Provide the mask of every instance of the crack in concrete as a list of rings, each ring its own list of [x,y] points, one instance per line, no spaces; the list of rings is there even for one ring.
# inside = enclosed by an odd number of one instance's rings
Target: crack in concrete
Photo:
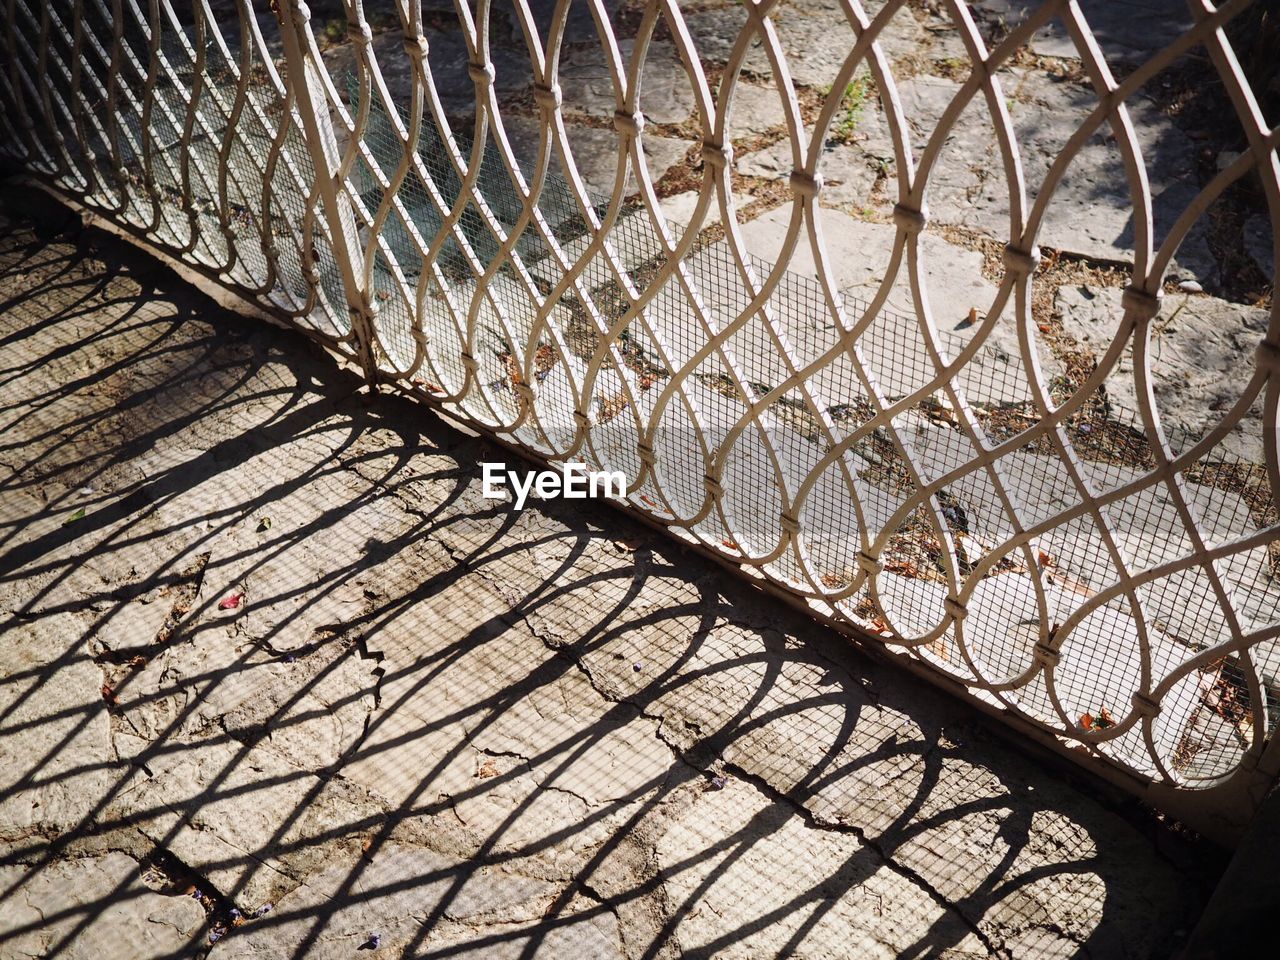
[[[585,797],[569,788],[543,782],[538,782],[539,789],[552,791],[572,797],[576,799],[589,809],[597,805],[593,803]]]
[[[876,854],[884,865],[915,886],[945,910],[955,915],[983,945],[991,956],[1008,957],[1007,951],[996,945],[980,927],[958,906],[954,904],[920,873],[912,868],[895,860],[881,843],[860,827],[851,824],[833,823],[821,819],[805,805],[779,790],[763,778],[725,760],[724,766],[738,779],[753,786],[768,799],[789,807],[812,829],[828,832],[851,834]]]
[[[527,765],[530,761],[529,757],[516,751],[502,750],[479,746],[472,742],[471,746],[480,753],[485,756],[496,758],[511,758],[516,759]]]
[[[763,778],[720,758],[723,769],[754,788],[770,801],[789,807],[812,829],[853,835],[876,855],[885,866],[919,889],[948,913],[958,918],[993,957],[1008,957],[1007,951],[998,945],[958,906],[952,903],[920,873],[892,858],[882,845],[862,829],[850,824],[829,823],[820,819],[806,806],[775,787]],[[639,715],[657,723],[653,735],[671,751],[674,759],[705,776],[707,772],[689,760],[681,749],[670,741],[664,733],[665,713],[652,713],[632,698],[612,696],[605,690],[581,657],[573,654],[565,647],[552,645],[535,631],[527,618],[521,615],[519,619],[554,653],[565,657],[581,672],[598,695],[609,702],[627,704],[636,709]]]

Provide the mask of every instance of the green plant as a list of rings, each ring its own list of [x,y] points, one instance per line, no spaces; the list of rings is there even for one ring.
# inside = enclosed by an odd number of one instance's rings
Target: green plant
[[[850,142],[860,120],[871,85],[867,78],[857,78],[847,85],[841,98],[839,114],[834,124],[832,139],[838,142],[846,143]]]

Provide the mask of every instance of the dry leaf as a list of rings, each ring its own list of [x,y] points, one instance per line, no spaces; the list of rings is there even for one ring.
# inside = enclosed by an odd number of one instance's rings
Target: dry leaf
[[[1060,571],[1050,578],[1050,582],[1059,587],[1074,594],[1084,597],[1090,597],[1094,596],[1096,592],[1082,582],[1066,576]]]
[[[480,768],[477,774],[478,778],[491,778],[501,774],[493,758],[488,758]]]
[[[522,372],[515,358],[510,354],[504,354],[503,357],[507,370],[509,379],[514,387],[524,382]]]
[[[1094,717],[1089,713],[1088,712],[1081,714],[1079,720],[1080,726],[1087,731],[1092,730],[1094,726]]]

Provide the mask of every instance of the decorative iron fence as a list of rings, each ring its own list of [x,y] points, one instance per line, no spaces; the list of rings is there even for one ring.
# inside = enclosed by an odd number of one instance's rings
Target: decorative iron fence
[[[630,508],[758,576],[769,588],[890,651],[1214,834],[1236,832],[1280,766],[1273,739],[1280,688],[1280,526],[1276,512],[1280,336],[1275,310],[1238,303],[1274,265],[1280,193],[1276,134],[1230,43],[1247,20],[1251,35],[1277,30],[1249,1],[1153,6],[1136,46],[1111,5],[951,0],[720,0],[402,1],[380,10],[349,0],[322,23],[302,2],[126,0],[7,0],[0,150],[33,180],[250,303],[292,322],[387,380],[537,457],[626,472]],[[1182,380],[1205,374],[1196,342],[1224,343],[1212,406],[1187,425]],[[1190,247],[1213,254],[1229,299],[1208,297],[1179,265]],[[1234,130],[1234,149],[1207,149],[1219,133],[1184,130],[1178,111],[1193,108]],[[1226,263],[1249,237],[1262,260],[1228,277]]]

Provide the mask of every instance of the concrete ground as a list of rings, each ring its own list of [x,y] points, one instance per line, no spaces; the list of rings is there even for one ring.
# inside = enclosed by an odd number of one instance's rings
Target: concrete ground
[[[131,957],[457,957],[1170,957],[1191,929],[1221,865],[1214,851],[1006,742],[988,721],[607,508],[537,502],[522,511],[481,497],[480,461],[507,459],[498,448],[458,433],[406,399],[365,396],[358,380],[300,337],[226,313],[141,256],[46,213],[38,230],[11,210],[0,223],[0,956]]]

